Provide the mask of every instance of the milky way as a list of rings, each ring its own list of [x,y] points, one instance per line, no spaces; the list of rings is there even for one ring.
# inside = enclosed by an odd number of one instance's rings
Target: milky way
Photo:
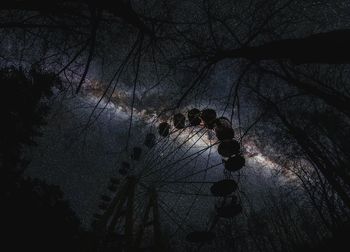
[[[88,228],[92,220],[93,213],[99,212],[98,207],[100,195],[108,193],[107,186],[110,177],[117,176],[121,161],[128,159],[128,154],[124,150],[130,117],[129,110],[124,107],[116,107],[113,103],[105,104],[106,100],[102,101],[95,113],[103,111],[95,122],[86,129],[86,125],[98,100],[94,95],[87,95],[70,98],[59,95],[54,103],[48,126],[43,129],[44,137],[38,139],[38,146],[30,151],[32,161],[27,174],[61,186],[72,207],[76,211],[84,226]],[[184,130],[180,134],[174,133],[170,139],[159,139],[159,143],[152,151],[148,151],[143,144],[143,139],[146,133],[154,130],[154,118],[144,117],[144,113],[136,111],[134,118],[132,130],[131,146],[143,146],[144,156],[141,165],[135,164],[130,172],[137,173],[145,169],[142,182],[149,185],[156,183],[161,184],[159,191],[161,206],[162,227],[167,234],[179,237],[173,241],[182,240],[188,231],[195,230],[201,230],[207,228],[214,215],[215,198],[211,197],[209,188],[213,182],[224,178],[223,166],[215,146],[204,151],[199,155],[181,162],[179,160],[196,152],[204,149],[216,142],[201,128],[192,128]],[[255,154],[248,158],[248,166],[234,178],[240,181],[240,190],[253,201],[256,208],[260,205],[257,193],[270,176],[270,170],[273,164],[260,154],[256,154],[251,142],[246,148],[247,154]],[[141,187],[137,193],[138,197],[136,205],[143,206],[147,199]],[[201,173],[206,167],[210,168],[206,171]]]

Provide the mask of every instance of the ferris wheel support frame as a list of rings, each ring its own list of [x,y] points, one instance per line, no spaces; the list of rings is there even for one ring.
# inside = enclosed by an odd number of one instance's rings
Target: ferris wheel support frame
[[[164,251],[165,245],[162,235],[160,224],[158,201],[158,195],[156,190],[154,187],[149,189],[149,196],[148,203],[144,212],[143,219],[139,227],[137,232],[135,232],[134,205],[135,195],[138,179],[134,176],[128,176],[124,185],[122,185],[111,202],[109,207],[101,218],[96,227],[97,232],[102,239],[102,241],[106,241],[106,238],[110,235],[112,235],[118,222],[125,216],[125,225],[124,224],[126,246],[125,247],[125,251],[130,252],[134,251],[140,247],[144,231],[147,226],[152,208],[152,219],[151,223],[153,227],[153,243],[155,251]],[[123,213],[123,207],[126,206],[125,210],[125,215]]]

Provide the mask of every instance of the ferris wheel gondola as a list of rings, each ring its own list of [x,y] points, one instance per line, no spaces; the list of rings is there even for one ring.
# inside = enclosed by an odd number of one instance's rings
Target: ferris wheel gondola
[[[187,112],[188,119],[190,126],[196,126],[200,125],[201,121],[201,120],[200,116],[201,112],[199,109],[195,108],[192,109]]]
[[[219,196],[224,197],[229,195],[233,193],[238,187],[237,183],[234,180],[230,179],[225,179],[214,183],[213,184],[210,189],[211,193],[215,196]]]

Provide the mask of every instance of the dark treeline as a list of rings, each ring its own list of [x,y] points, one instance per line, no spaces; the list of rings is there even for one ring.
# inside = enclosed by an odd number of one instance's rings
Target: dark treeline
[[[93,243],[88,234],[80,226],[80,222],[68,203],[63,197],[63,193],[58,186],[50,185],[43,181],[22,175],[30,162],[24,155],[25,148],[36,144],[35,139],[41,135],[40,128],[46,123],[45,118],[49,110],[48,99],[52,94],[51,90],[54,86],[60,88],[62,83],[54,74],[33,69],[28,72],[14,68],[5,68],[0,70],[2,127],[1,134],[1,183],[1,231],[3,235],[2,248],[11,251],[33,250],[38,251],[88,251]]]
[[[103,96],[111,98],[119,82],[125,81],[131,91],[130,108],[138,107],[135,91],[142,81],[146,84],[143,101],[155,96],[153,90],[169,87],[163,83],[171,83],[175,94],[168,99],[160,96],[168,111],[174,110],[206,97],[221,100],[223,110],[231,115],[231,120],[243,129],[240,133],[243,143],[246,137],[253,138],[262,153],[279,165],[276,171],[290,179],[285,186],[267,184],[262,199],[263,205],[259,210],[248,204],[246,216],[217,228],[221,234],[216,244],[217,250],[231,248],[235,251],[338,251],[348,243],[350,206],[350,93],[348,64],[350,60],[349,38],[348,1],[278,1],[272,0],[224,1],[129,1],[119,0],[112,4],[107,1],[4,1],[0,3],[1,63],[1,114],[4,127],[1,136],[1,200],[4,204],[2,217],[6,223],[2,228],[12,238],[14,247],[22,242],[39,248],[45,239],[51,246],[42,248],[47,251],[78,251],[95,250],[92,234],[82,229],[76,216],[64,199],[59,188],[34,179],[24,177],[23,173],[29,161],[23,157],[23,150],[39,133],[48,109],[44,101],[49,98],[52,87],[79,93],[93,79],[100,78],[99,87]],[[224,97],[215,97],[218,88],[209,81],[222,68],[227,73],[230,84]],[[249,113],[243,113],[243,107],[253,107]]]

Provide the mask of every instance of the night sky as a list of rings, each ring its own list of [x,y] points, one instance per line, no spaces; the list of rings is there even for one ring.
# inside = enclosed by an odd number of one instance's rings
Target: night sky
[[[102,100],[95,113],[102,111],[97,120],[89,127],[85,128],[98,99],[94,94],[87,91],[84,95],[71,97],[57,93],[52,105],[52,112],[49,116],[49,124],[43,127],[43,133],[45,137],[37,138],[38,145],[29,150],[28,154],[32,161],[26,172],[26,175],[42,179],[50,183],[60,185],[66,197],[78,215],[84,227],[89,228],[93,218],[93,214],[102,212],[98,208],[101,194],[113,195],[108,192],[107,188],[110,177],[124,178],[118,172],[122,161],[130,160],[128,152],[124,149],[130,117],[130,108],[122,102],[119,106],[113,103],[106,104],[106,100]],[[207,229],[210,225],[215,212],[214,206],[219,201],[210,194],[210,187],[213,182],[227,178],[220,156],[217,152],[217,145],[205,150],[210,144],[217,142],[215,135],[212,131],[203,131],[203,127],[191,127],[167,139],[158,136],[159,146],[150,152],[143,144],[143,138],[149,132],[157,132],[155,127],[160,120],[155,117],[159,111],[153,110],[153,117],[140,111],[136,110],[134,115],[132,137],[130,141],[130,147],[141,146],[147,153],[143,160],[136,162],[128,174],[137,174],[142,171],[145,160],[151,160],[152,167],[156,172],[141,179],[142,183],[150,185],[160,183],[159,196],[165,211],[160,214],[165,233],[172,236],[173,246],[179,250],[184,249],[181,244],[188,232]],[[242,201],[247,200],[255,210],[259,210],[263,205],[262,198],[266,193],[266,187],[278,191],[280,186],[285,185],[288,177],[284,175],[278,175],[278,165],[260,152],[253,139],[248,139],[243,147],[247,158],[245,169],[232,176],[235,180],[239,181]],[[144,189],[140,188],[140,196],[136,202],[144,207],[147,201]],[[185,157],[191,158],[177,164],[173,164]],[[207,172],[196,172],[212,166]],[[170,182],[177,181],[187,181],[188,184]],[[163,156],[168,156],[166,160],[157,161]],[[200,155],[191,157],[197,151],[201,151]],[[177,173],[171,172],[181,168]]]
[[[348,66],[350,62],[349,1],[229,0],[149,1],[115,0],[113,4],[108,1],[67,0],[48,2],[31,1],[6,1],[0,5],[0,57],[1,111],[6,129],[1,136],[2,195],[10,224],[4,226],[4,231],[40,251],[50,251],[54,244],[62,244],[62,251],[156,251],[289,251],[325,251],[347,243],[346,238],[350,231],[350,144],[350,87]],[[221,188],[215,195],[214,185],[227,181],[234,189]],[[145,139],[149,133],[155,136],[154,147],[146,146]],[[198,108],[197,122],[193,125],[188,111]],[[133,148],[141,148],[140,160],[132,160]],[[181,128],[174,121],[175,115],[186,118]],[[26,215],[17,216],[22,207],[27,205]],[[30,223],[22,220],[31,219],[39,224],[37,229]],[[162,125],[170,126],[168,134],[161,130]],[[50,246],[43,245],[48,237],[53,239]],[[27,225],[21,234],[17,225]],[[67,244],[75,242],[74,248]]]

